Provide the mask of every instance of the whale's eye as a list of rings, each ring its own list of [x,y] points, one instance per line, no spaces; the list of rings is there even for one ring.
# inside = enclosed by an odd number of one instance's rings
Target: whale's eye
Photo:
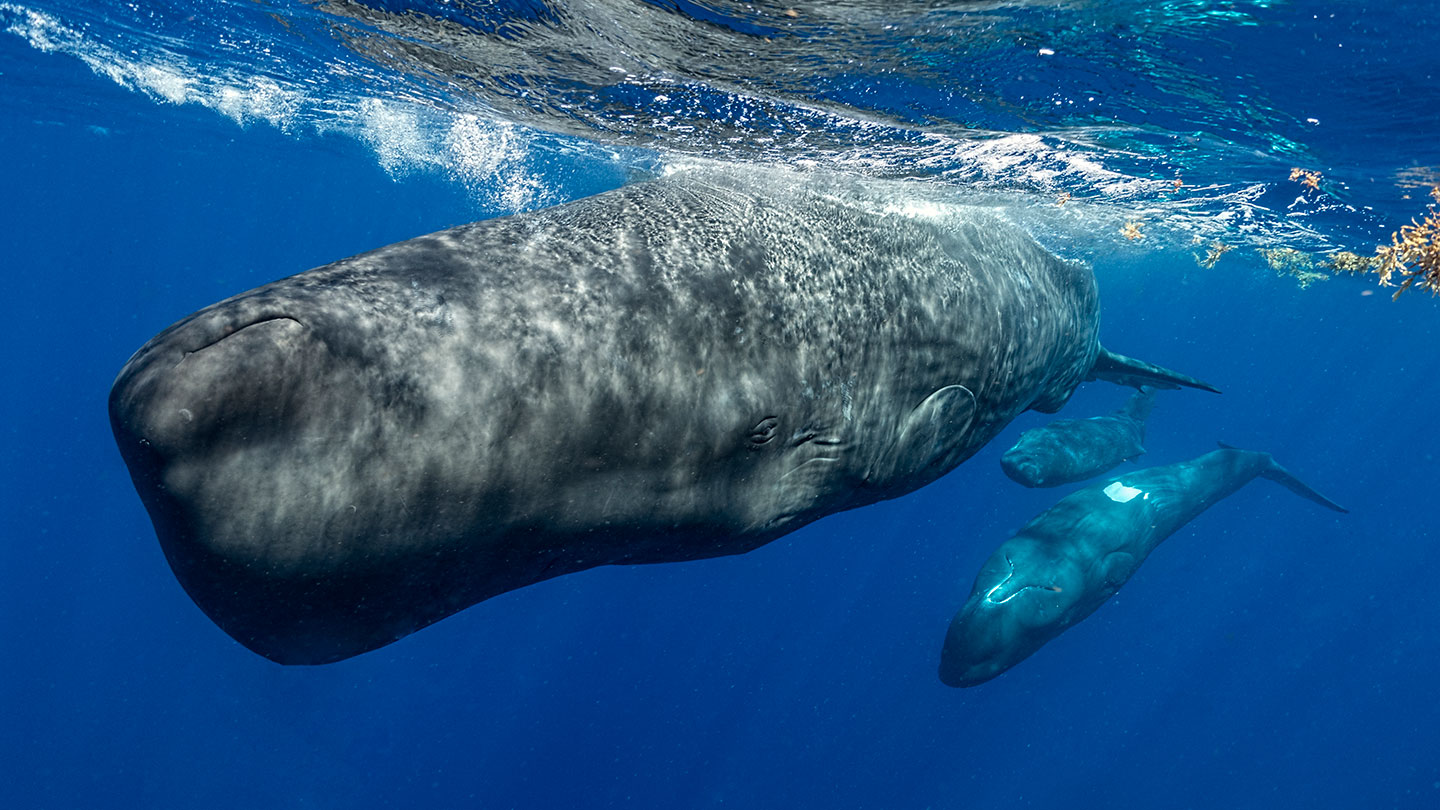
[[[777,417],[767,417],[762,420],[750,431],[748,439],[751,447],[759,447],[770,443],[775,437],[778,431],[779,421]]]

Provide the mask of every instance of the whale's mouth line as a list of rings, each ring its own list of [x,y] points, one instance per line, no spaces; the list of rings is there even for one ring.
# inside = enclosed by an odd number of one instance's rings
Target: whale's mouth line
[[[183,351],[180,359],[175,363],[176,367],[183,363],[186,358],[212,347],[227,339],[247,329],[258,326],[279,321],[289,321],[297,325],[304,326],[301,322],[291,316],[283,315],[272,315],[258,318],[239,326],[227,325],[223,327],[220,334],[207,342],[193,349]]]
[[[840,461],[839,457],[833,456],[816,456],[802,462],[780,476],[781,481],[809,467],[813,467],[818,464],[823,465],[835,464]]]
[[[1015,576],[1015,567],[1013,562],[1007,553],[1006,558],[1006,562],[1009,568],[1009,572],[1006,577],[987,591],[982,599],[989,604],[1003,604],[1018,595],[1018,592],[997,600],[994,595]]]

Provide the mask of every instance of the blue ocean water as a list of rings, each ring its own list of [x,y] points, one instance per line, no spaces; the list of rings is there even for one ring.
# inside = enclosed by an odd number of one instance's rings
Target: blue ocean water
[[[85,3],[0,3],[0,129],[7,359],[0,418],[5,434],[0,538],[0,802],[9,807],[1072,807],[1433,807],[1440,803],[1440,709],[1433,697],[1440,598],[1427,576],[1440,565],[1427,495],[1440,446],[1429,421],[1440,376],[1436,301],[1419,289],[1394,300],[1370,278],[1342,276],[1302,286],[1267,266],[1260,249],[1369,250],[1425,211],[1440,155],[1429,133],[1440,114],[1440,45],[1426,3],[1205,2],[677,3]],[[1151,420],[1144,464],[1180,462],[1224,442],[1267,451],[1352,512],[1337,516],[1259,480],[1176,533],[1112,602],[998,680],[970,690],[947,689],[934,674],[946,625],[990,551],[1061,493],[1021,489],[1002,475],[997,458],[1020,431],[1049,419],[1033,412],[942,481],[897,500],[830,517],[746,555],[694,563],[597,569],[499,596],[377,651],[329,666],[284,668],[251,654],[211,625],[174,581],[109,433],[104,401],[115,372],[144,340],[192,310],[275,278],[449,225],[564,201],[705,158],[906,178],[1003,208],[1059,252],[1091,262],[1101,285],[1106,345],[1212,380],[1226,393],[1162,392]],[[1084,385],[1063,414],[1082,417],[1119,407],[1124,389]],[[1319,190],[1288,180],[1292,167],[1322,173]],[[1233,249],[1203,266],[1215,240]]]

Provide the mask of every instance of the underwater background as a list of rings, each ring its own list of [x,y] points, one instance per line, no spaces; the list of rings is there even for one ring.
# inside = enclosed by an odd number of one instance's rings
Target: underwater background
[[[1440,645],[1434,507],[1440,306],[1428,290],[1378,287],[1373,273],[1332,274],[1337,250],[1369,254],[1426,211],[1440,173],[1440,36],[1430,2],[1150,1],[722,3],[718,2],[73,2],[0,2],[0,280],[4,280],[0,588],[0,803],[7,807],[1029,807],[1440,807]],[[1176,533],[1110,603],[999,679],[969,690],[947,689],[935,675],[945,629],[987,555],[1067,490],[1025,490],[1003,476],[997,459],[1022,431],[1053,418],[1030,412],[948,477],[907,497],[827,518],[743,556],[680,564],[600,568],[496,597],[378,651],[324,667],[281,668],[240,647],[194,608],[171,574],[110,435],[104,399],[116,371],[146,339],[192,310],[279,277],[450,225],[555,204],[706,159],[900,178],[1004,211],[1060,254],[1090,262],[1100,283],[1106,346],[1212,381],[1226,393],[1161,392],[1140,464],[1174,464],[1225,443],[1265,451],[1351,511],[1339,516],[1258,480]],[[1125,388],[1084,385],[1061,415],[1094,416],[1121,406]]]

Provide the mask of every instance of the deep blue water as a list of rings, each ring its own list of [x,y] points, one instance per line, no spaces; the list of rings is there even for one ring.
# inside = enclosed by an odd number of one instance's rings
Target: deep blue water
[[[1058,248],[1091,261],[1101,285],[1107,346],[1209,379],[1226,393],[1162,392],[1150,424],[1146,465],[1183,461],[1224,442],[1267,451],[1352,512],[1337,516],[1259,480],[1171,537],[1113,601],[1000,679],[971,690],[949,690],[934,674],[946,625],[990,551],[1060,493],[1024,490],[1003,477],[996,460],[1018,433],[1049,418],[1032,412],[941,482],[894,501],[830,517],[747,555],[693,563],[591,570],[500,596],[375,652],[324,667],[283,668],[246,651],[208,622],[173,579],[110,435],[104,401],[115,372],[145,339],[194,309],[269,280],[438,228],[604,190],[682,154],[749,160],[702,139],[669,145],[665,128],[568,142],[589,122],[511,143],[499,171],[461,170],[371,118],[368,127],[321,126],[322,112],[357,99],[352,87],[312,96],[292,119],[231,118],[196,97],[179,104],[15,32],[0,34],[0,215],[5,290],[0,539],[0,803],[7,807],[352,807],[1321,808],[1440,807],[1439,593],[1433,502],[1440,309],[1423,290],[1393,300],[1370,279],[1336,278],[1302,289],[1241,248],[1206,270],[1195,262],[1186,229],[1246,246],[1369,247],[1424,210],[1424,186],[1437,175],[1435,61],[1440,43],[1415,4],[1196,3],[1149,4],[1159,13],[1218,15],[1198,28],[1132,25],[1103,10],[1062,10],[1064,28],[1029,6],[1014,6],[1017,25],[965,46],[977,69],[902,80],[829,71],[813,96],[892,116],[894,132],[870,141],[869,164],[848,153],[834,159],[845,170],[906,174],[1006,203]],[[1052,150],[1084,141],[1093,159],[1130,178],[1259,184],[1251,222],[1227,190],[1188,207],[1152,188],[1129,196],[1110,187],[1079,205],[1095,175],[1037,179],[1048,158],[1003,171],[952,151],[907,151],[930,130],[954,137],[962,124],[1041,136]],[[202,37],[176,45],[100,5],[59,3],[0,6],[6,26],[33,9],[118,41],[128,36],[191,54],[206,76],[250,68],[284,80],[319,73],[334,44],[295,44],[285,71],[252,64]],[[1030,78],[1072,92],[1141,87],[1109,111],[1114,141],[1021,102],[1030,92],[1002,69],[1043,35],[1091,49]],[[1078,392],[1063,415],[1087,416],[1117,407],[1126,391],[1094,383]],[[1293,164],[1324,171],[1330,192],[1308,196],[1283,176]],[[1114,234],[1120,221],[1143,216],[1153,236],[1136,245]],[[422,108],[455,113],[453,91],[414,93]],[[484,127],[538,124],[513,110],[479,115]],[[249,24],[224,5],[205,31]],[[780,109],[800,91],[769,86]],[[376,84],[394,99],[403,70]],[[1302,56],[1349,43],[1344,57]],[[1254,113],[1235,105],[1267,88]],[[721,4],[689,10],[727,19]]]

